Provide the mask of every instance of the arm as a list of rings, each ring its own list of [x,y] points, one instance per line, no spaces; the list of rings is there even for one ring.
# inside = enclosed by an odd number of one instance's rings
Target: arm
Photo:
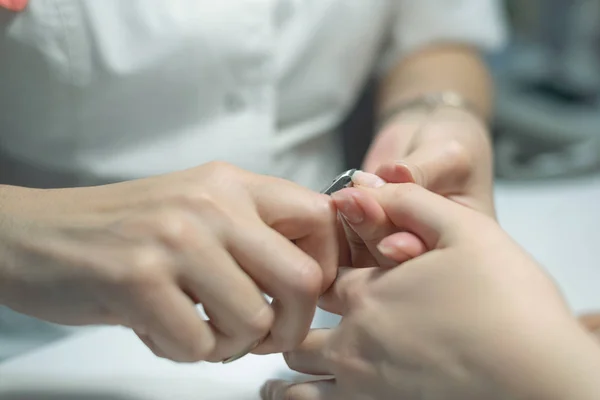
[[[433,93],[450,91],[459,94],[472,105],[486,119],[490,117],[492,105],[492,82],[486,67],[480,57],[478,51],[468,46],[456,44],[441,44],[427,47],[399,62],[385,75],[380,84],[377,111],[379,115],[385,114],[399,104],[429,93]]]

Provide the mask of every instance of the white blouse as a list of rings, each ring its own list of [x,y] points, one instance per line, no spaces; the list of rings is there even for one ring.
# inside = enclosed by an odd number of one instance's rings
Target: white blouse
[[[30,0],[27,8],[19,14],[0,9],[0,152],[5,160],[0,178],[11,173],[26,184],[73,185],[86,185],[147,176],[191,167],[213,160],[224,160],[256,172],[284,176],[310,186],[318,185],[314,177],[327,179],[339,169],[339,156],[332,133],[345,116],[368,78],[412,50],[435,40],[454,40],[488,48],[501,42],[504,34],[499,4],[494,0],[186,0]]]

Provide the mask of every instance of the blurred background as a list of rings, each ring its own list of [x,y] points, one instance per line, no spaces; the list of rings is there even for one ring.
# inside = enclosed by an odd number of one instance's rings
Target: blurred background
[[[598,97],[600,93],[600,0],[506,0],[506,7],[512,28],[511,42],[504,52],[491,58],[497,81],[497,108],[495,121],[497,173],[499,177],[507,179],[530,179],[569,176],[598,170],[600,163],[600,105]]]
[[[506,50],[489,57],[496,81],[496,115],[493,126],[497,181],[496,198],[499,220],[503,227],[542,264],[556,281],[575,311],[581,313],[600,310],[600,259],[596,250],[600,242],[600,0],[504,0],[509,20],[511,37]]]
[[[510,43],[500,54],[491,54],[488,58],[496,80],[496,117],[493,123],[496,157],[496,174],[499,179],[515,181],[561,178],[592,173],[600,169],[600,0],[503,0],[510,27]],[[367,145],[366,138],[351,133],[372,130],[371,106],[374,88],[370,87],[347,124],[346,133],[349,137],[346,150],[349,167],[359,165]]]

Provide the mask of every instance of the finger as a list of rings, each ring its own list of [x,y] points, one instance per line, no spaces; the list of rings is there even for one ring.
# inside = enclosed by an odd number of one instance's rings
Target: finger
[[[489,195],[479,196],[474,198],[465,194],[467,189],[468,181],[473,172],[471,169],[471,163],[463,162],[462,168],[459,162],[452,165],[452,169],[447,170],[445,174],[441,172],[436,179],[443,180],[446,186],[433,182],[423,177],[427,175],[422,169],[417,162],[413,163],[410,158],[405,162],[387,163],[380,166],[376,174],[389,183],[415,183],[437,193],[448,197],[458,203],[479,211],[496,218],[495,210],[493,206],[493,199]]]
[[[337,212],[330,196],[314,192],[291,182],[282,179],[260,176],[251,186],[251,190],[260,218],[269,226],[287,238],[295,241],[300,248],[320,265],[323,272],[322,292],[326,290],[335,278],[338,264],[337,223]]]
[[[465,227],[465,221],[476,219],[480,220],[487,219],[484,215],[471,210],[415,184],[390,184],[378,189],[359,188],[371,193],[376,199],[392,222],[399,230],[413,233],[423,241],[428,249],[435,249],[442,239],[453,240]]]
[[[346,230],[348,226],[343,216],[338,212],[337,233],[338,237],[339,257],[338,265],[343,266],[352,266],[352,258],[350,245],[348,240],[345,239],[347,235]]]
[[[301,383],[297,383],[287,382],[279,380],[269,381],[261,388],[261,399],[266,400],[341,400],[342,398],[339,394],[334,380],[323,380]]]
[[[344,216],[343,217],[340,212],[340,223],[343,231],[340,242],[345,242],[349,252],[349,256],[346,263],[340,263],[341,266],[351,266],[355,268],[362,268],[379,266],[379,262],[367,247],[358,234],[350,225]]]
[[[332,375],[333,373],[324,355],[324,348],[332,334],[331,329],[313,329],[309,334],[302,344],[292,351],[284,354],[284,358],[288,366],[292,369],[298,372],[313,375]]]
[[[151,338],[150,336],[134,331],[139,338],[153,353],[155,355],[160,358],[167,358],[167,357],[166,353],[161,350]]]
[[[343,218],[345,236],[350,248],[352,266],[361,268],[378,266],[391,267],[393,263],[380,253],[376,247],[378,242],[387,236],[396,231],[383,210],[369,194],[355,189],[345,189],[332,195],[335,204]]]
[[[337,268],[339,265],[339,252],[338,238],[337,216],[334,212],[334,220],[327,216],[326,219],[315,225],[315,230],[309,234],[294,241],[295,245],[309,257],[314,260],[319,267],[321,274],[320,294],[326,291],[333,282],[337,274]]]
[[[412,234],[407,232],[399,232],[391,235],[382,240],[377,246],[378,249],[381,254],[394,262],[394,261],[399,264],[424,254],[427,250],[425,244],[419,239]]]
[[[319,300],[319,307],[329,312],[341,315],[345,315],[358,300],[359,303],[364,296],[363,289],[367,287],[369,282],[374,279],[381,276],[386,270],[377,267],[360,269],[343,267],[339,269],[337,279],[331,287]]]
[[[227,235],[231,240],[228,246],[232,255],[251,278],[273,299],[272,306],[275,316],[270,335],[256,352],[281,352],[291,349],[304,340],[310,327],[316,308],[317,301],[322,289],[323,272],[317,262],[295,245],[270,228],[257,221],[256,223],[243,229],[236,229]]]
[[[413,172],[407,165],[403,163],[393,162],[389,162],[379,166],[376,171],[375,174],[388,183],[416,183],[415,177],[413,176]]]
[[[367,192],[353,188],[349,188],[336,193],[332,196],[341,214],[345,217],[350,229],[347,229],[347,240],[349,241],[352,254],[353,266],[358,267],[365,267],[378,266],[386,268],[391,268],[419,254],[406,253],[407,258],[401,260],[397,257],[391,259],[381,253],[377,247],[384,238],[398,231],[397,227],[393,224],[375,198]],[[410,250],[423,248],[420,239],[409,233],[405,233],[406,240],[412,245]],[[374,260],[375,264],[369,261]]]
[[[406,157],[394,164],[390,163],[380,166],[376,173],[389,183],[415,183],[437,193],[445,195],[452,194],[463,191],[471,176],[472,162],[460,144],[451,140],[438,140],[434,141],[425,141]]]
[[[200,316],[193,302],[177,286],[167,286],[161,289],[154,288],[135,295],[132,319],[141,321],[135,325],[143,326],[144,331],[164,356],[174,361],[181,362],[194,362],[206,359],[214,350],[216,343],[215,333],[209,325]]]
[[[196,249],[195,253],[186,253],[186,269],[182,272],[181,285],[201,302],[212,326],[218,332],[216,345],[207,360],[215,362],[225,359],[246,349],[268,334],[274,320],[274,315],[273,311],[260,290],[251,278],[237,263],[231,255],[217,243],[211,243],[210,239],[206,238],[197,242],[203,244],[204,249]]]

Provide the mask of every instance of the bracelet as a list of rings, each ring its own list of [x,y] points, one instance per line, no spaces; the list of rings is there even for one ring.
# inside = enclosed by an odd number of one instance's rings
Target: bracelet
[[[458,93],[452,92],[436,92],[422,95],[407,101],[401,102],[384,113],[381,118],[378,125],[378,131],[386,125],[391,120],[398,115],[408,110],[415,108],[425,108],[429,115],[441,107],[451,107],[464,110],[472,114],[477,118],[483,121],[484,119],[473,105]]]

